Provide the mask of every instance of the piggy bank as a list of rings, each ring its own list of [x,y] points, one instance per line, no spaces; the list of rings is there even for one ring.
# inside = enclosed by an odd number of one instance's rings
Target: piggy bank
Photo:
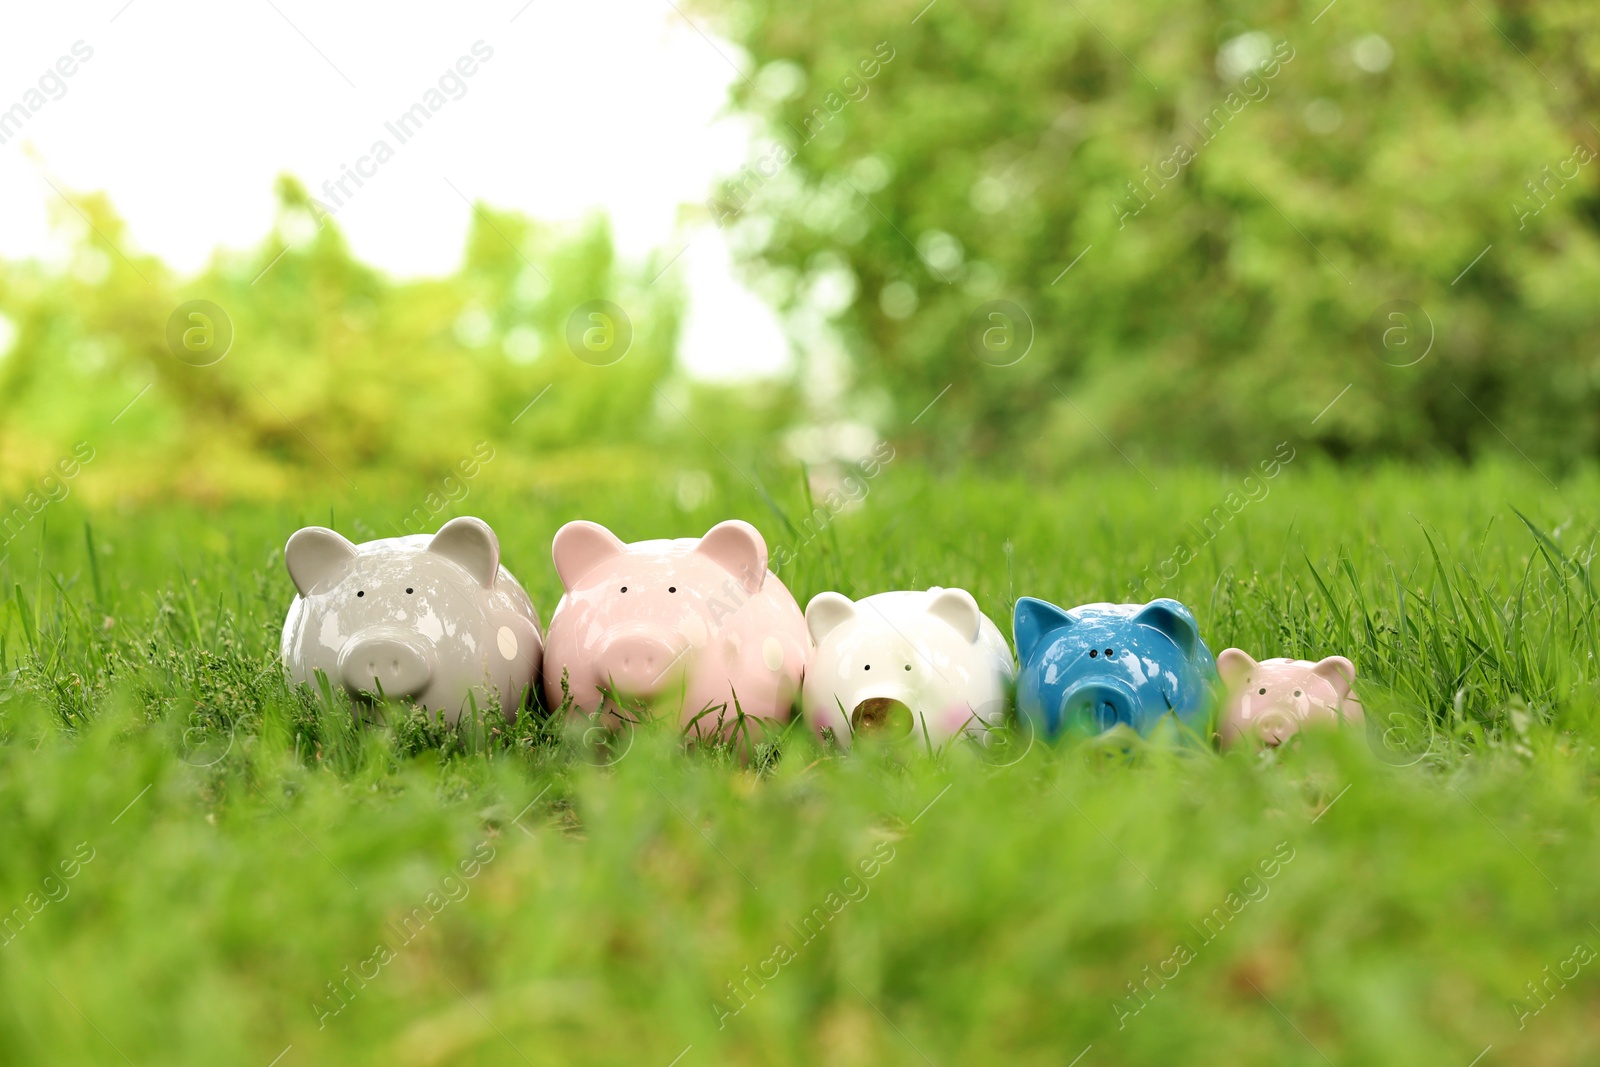
[[[281,657],[291,683],[312,683],[317,670],[358,698],[404,698],[454,723],[471,701],[478,708],[496,708],[511,722],[536,678],[542,654],[538,614],[519,582],[499,563],[499,542],[489,526],[477,518],[463,517],[450,520],[434,536],[413,535],[354,544],[329,528],[307,527],[292,534],[284,550],[285,563],[298,593],[290,607],[282,634]]]
[[[805,618],[814,645],[805,673],[802,706],[806,721],[819,733],[847,748],[854,734],[878,732],[887,737],[913,737],[933,748],[964,732],[985,739],[991,726],[1001,725],[1015,669],[1006,639],[966,590],[934,588],[924,591],[894,591],[873,595],[856,602],[836,592],[819,593],[806,607]]]
[[[1249,736],[1270,747],[1279,745],[1305,725],[1365,721],[1362,707],[1352,687],[1356,671],[1352,662],[1343,656],[1331,656],[1316,662],[1279,658],[1257,661],[1238,648],[1227,648],[1218,656],[1217,664],[1225,695],[1219,729],[1222,746],[1227,747]]]
[[[1186,606],[1164,597],[1144,605],[1092,604],[1066,611],[1038,599],[1023,597],[1015,605],[1013,629],[1020,666],[1017,685],[1018,713],[1049,737],[1066,730],[1097,733],[1122,723],[1145,735],[1169,712],[1195,732],[1203,732],[1217,681],[1215,660],[1199,635],[1196,622]]]
[[[716,525],[701,538],[652,540],[625,544],[604,527],[590,521],[571,521],[556,533],[551,554],[565,592],[551,617],[543,681],[548,706],[558,708],[563,700],[563,677],[576,714],[603,713],[610,724],[637,720],[644,711],[674,716],[697,736],[732,735],[740,716],[776,721],[787,720],[799,691],[809,646],[804,616],[782,581],[768,570],[768,552],[760,533],[748,523],[733,519]]]

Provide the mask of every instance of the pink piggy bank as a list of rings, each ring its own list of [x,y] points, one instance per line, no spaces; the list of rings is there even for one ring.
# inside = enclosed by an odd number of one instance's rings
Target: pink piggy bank
[[[1363,708],[1352,688],[1356,672],[1353,663],[1343,656],[1331,656],[1316,662],[1278,658],[1258,662],[1238,648],[1226,648],[1216,659],[1225,694],[1220,725],[1221,742],[1225,748],[1251,736],[1270,747],[1278,745],[1307,724],[1363,723]]]
[[[698,736],[733,732],[739,713],[758,720],[786,721],[800,688],[809,645],[805,620],[794,598],[777,576],[769,572],[767,547],[759,532],[747,522],[732,520],[718,524],[699,539],[652,540],[625,544],[604,527],[589,521],[568,522],[555,535],[552,557],[565,591],[551,618],[546,643],[544,686],[548,707],[559,708],[564,674],[575,713],[605,712],[611,725],[636,720],[641,705],[675,716]]]

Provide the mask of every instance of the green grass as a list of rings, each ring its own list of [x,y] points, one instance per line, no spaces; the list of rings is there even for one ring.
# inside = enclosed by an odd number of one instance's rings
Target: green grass
[[[1336,474],[1297,460],[1175,576],[1149,589],[1190,603],[1213,650],[1236,644],[1259,656],[1346,653],[1358,664],[1371,726],[1260,756],[1095,743],[1011,748],[1003,758],[866,746],[840,759],[792,729],[752,768],[647,726],[606,760],[572,733],[529,718],[512,730],[447,732],[413,719],[357,728],[341,702],[286,689],[272,662],[291,587],[281,568],[281,542],[299,524],[330,521],[327,500],[299,509],[46,510],[0,564],[0,913],[24,908],[0,951],[0,1064],[463,1064],[1068,1064],[1169,1064],[1447,1064],[1564,1064],[1600,1059],[1600,825],[1596,818],[1595,476],[1551,487],[1526,467]],[[872,481],[866,502],[808,539],[784,574],[800,601],[827,587],[855,594],[938,583],[969,587],[1004,630],[1016,595],[1073,603],[1118,599],[1240,480],[1204,473],[1108,468],[1045,490],[977,475],[940,479],[898,459]],[[559,592],[547,555],[555,527],[581,514],[632,538],[699,533],[728,514],[750,518],[779,546],[805,509],[796,477],[757,489],[730,471],[694,512],[677,505],[672,484],[477,488],[459,510],[486,517],[546,618]],[[384,530],[414,503],[337,501],[331,522],[353,538]]]

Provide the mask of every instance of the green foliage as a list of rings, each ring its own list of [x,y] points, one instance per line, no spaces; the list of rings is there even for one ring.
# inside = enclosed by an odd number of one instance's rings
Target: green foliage
[[[46,511],[0,565],[0,991],[0,1064],[453,1063],[1068,1064],[1167,1064],[1220,1048],[1230,1064],[1467,1064],[1490,1043],[1501,1062],[1580,1065],[1595,1060],[1596,951],[1598,711],[1593,514],[1566,501],[1596,499],[1593,472],[1551,489],[1519,465],[1423,475],[1387,469],[1359,476],[1296,459],[1177,569],[1156,564],[1237,482],[1204,472],[1152,469],[1159,491],[1109,475],[1079,472],[1046,491],[1020,480],[940,475],[898,458],[816,537],[802,536],[809,496],[790,477],[761,491],[724,466],[694,506],[655,475],[527,492],[486,481],[470,504],[502,533],[505,560],[547,614],[560,592],[547,552],[556,523],[583,514],[631,539],[699,531],[729,514],[751,519],[793,554],[783,574],[801,601],[820,590],[964,584],[1002,624],[1018,594],[1072,602],[1164,594],[1190,603],[1210,644],[1299,657],[1344,651],[1357,662],[1370,726],[1260,755],[1180,752],[1124,743],[926,754],[865,744],[844,758],[790,729],[753,769],[649,726],[597,753],[574,731],[538,717],[448,731],[404,713],[361,726],[337,696],[286,689],[274,657],[290,587],[279,553],[285,534],[310,517],[352,534],[400,521],[408,503],[314,487],[293,504],[83,512],[76,497]]]
[[[1591,306],[1600,278],[1600,131],[1593,123],[1600,80],[1600,20],[1583,0],[1538,4],[1340,1],[1336,5],[1020,0],[869,5],[838,0],[706,0],[758,65],[737,99],[763,117],[773,143],[711,203],[745,253],[756,283],[801,319],[828,311],[835,292],[851,297],[835,319],[860,381],[844,401],[897,432],[948,384],[951,391],[905,435],[920,449],[945,457],[973,454],[1052,467],[1110,453],[1101,432],[1133,454],[1253,463],[1290,435],[1335,458],[1464,457],[1514,449],[1561,464],[1600,453],[1600,333]],[[1033,350],[1012,367],[981,362],[966,338],[976,308],[993,298],[1014,301],[1032,319]],[[1412,300],[1427,317],[1374,315],[1393,300]],[[1348,385],[1351,392],[1308,431],[1309,422]],[[868,76],[886,46],[893,58]]]
[[[399,484],[409,488],[456,477],[487,441],[500,465],[525,472],[553,467],[552,457],[581,449],[565,477],[601,465],[640,465],[653,441],[683,434],[681,417],[657,415],[656,387],[670,374],[682,301],[668,283],[617,263],[603,222],[566,234],[478,205],[460,270],[448,278],[397,282],[353,259],[332,219],[319,213],[297,182],[280,182],[281,211],[274,237],[248,254],[219,254],[199,277],[181,280],[155,258],[127,253],[128,234],[103,197],[82,197],[61,219],[73,245],[64,270],[33,263],[0,264],[0,311],[16,329],[13,350],[0,359],[0,469],[6,487],[25,494],[80,440],[95,454],[84,480],[126,498],[181,495],[202,499],[289,496],[315,485]],[[597,298],[621,304],[632,323],[632,345],[618,364],[602,367],[573,358],[566,337],[568,319],[579,306]],[[232,320],[233,346],[220,361],[202,367],[176,357],[167,340],[168,320],[182,302],[211,300]]]

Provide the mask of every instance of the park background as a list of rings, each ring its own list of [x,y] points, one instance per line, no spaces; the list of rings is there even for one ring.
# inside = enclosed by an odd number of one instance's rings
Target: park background
[[[974,465],[1047,479],[1097,465],[1131,477],[1146,462],[1252,466],[1290,438],[1301,455],[1358,466],[1397,462],[1453,466],[1502,455],[1549,479],[1593,459],[1600,444],[1600,371],[1591,304],[1598,272],[1592,32],[1581,4],[1545,4],[1499,17],[1419,3],[1382,20],[1343,2],[1323,15],[1250,8],[1201,13],[1184,3],[1084,17],[1035,4],[933,6],[914,23],[897,5],[705,6],[690,16],[723,38],[704,41],[666,12],[731,93],[723,110],[748,118],[745,159],[719,150],[656,247],[619,254],[605,213],[547,223],[486,199],[464,204],[473,155],[424,156],[374,122],[345,131],[321,169],[226,192],[263,217],[263,231],[186,272],[168,266],[118,213],[115,189],[79,188],[31,143],[78,116],[41,111],[6,146],[13,179],[50,212],[50,234],[18,226],[41,250],[0,272],[0,474],[20,494],[80,440],[96,451],[76,490],[99,500],[300,497],[394,477],[424,485],[443,477],[486,436],[519,480],[582,480],[598,469],[727,472],[727,466],[858,460],[878,437],[943,469]],[[360,192],[374,199],[413,175],[430,193],[382,206],[385,231],[436,213],[455,226],[456,269],[400,278],[362,262],[343,235],[337,180],[380,138],[399,151]],[[233,349],[216,365],[196,369],[168,352],[166,320],[189,299],[213,300],[233,322]],[[506,42],[417,137],[519,140],[520,130],[480,130],[473,108],[522,57]],[[613,300],[632,321],[632,346],[614,366],[591,366],[571,357],[565,326],[588,300]],[[684,271],[685,252],[726,246],[738,281],[771,310],[764,323]],[[459,43],[417,61],[414,90],[373,106],[392,121],[471,45],[469,25]],[[94,109],[99,65],[116,62],[113,37],[50,107]],[[513,144],[518,164],[564,170],[583,165],[582,145]],[[694,375],[675,356],[697,283],[702,298],[695,343],[721,350]],[[1015,308],[1016,350],[985,352],[986,308],[994,300]],[[340,82],[309,50],[297,69]],[[593,166],[637,168],[648,183],[649,157]],[[585,118],[602,135],[611,117],[599,109]]]
[[[0,908],[51,899],[0,945],[0,1062],[502,1062],[525,1051],[593,1062],[1156,1062],[1585,1063],[1595,1058],[1597,661],[1593,547],[1600,426],[1600,16],[1584,3],[899,2],[486,4],[453,12],[264,3],[229,12],[122,1],[47,15],[4,43],[0,164],[0,804],[11,833]],[[733,515],[761,527],[794,594],[966,586],[1004,631],[1020,594],[1069,604],[1175,595],[1191,605],[1212,648],[1357,661],[1369,728],[1271,754],[1212,757],[1113,744],[928,759],[890,749],[834,759],[795,733],[750,764],[653,734],[601,751],[534,720],[489,736],[406,721],[360,729],[332,696],[287,691],[272,665],[289,586],[280,548],[299,525],[328,524],[356,540],[431,529],[458,513],[484,516],[546,619],[560,592],[547,558],[554,529],[581,515],[632,539],[694,535]],[[896,857],[820,939],[768,980],[774,937],[885,848]],[[499,858],[370,980],[373,946],[485,841]],[[416,104],[429,111],[402,139],[388,128]],[[1195,926],[1240,896],[1224,933]]]

